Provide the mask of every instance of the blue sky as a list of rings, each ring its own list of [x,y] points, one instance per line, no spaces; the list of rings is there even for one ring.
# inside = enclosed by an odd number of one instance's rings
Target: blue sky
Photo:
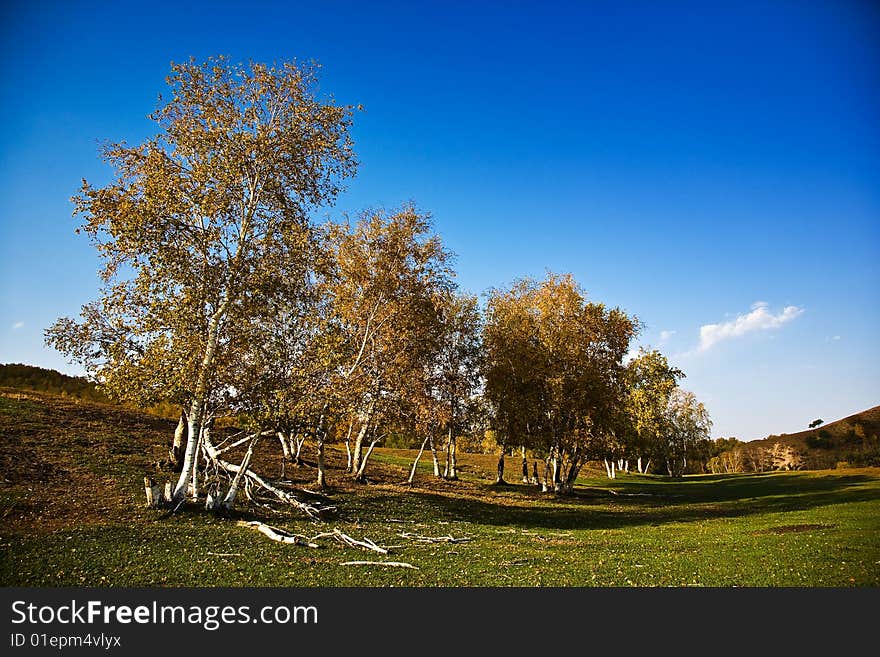
[[[363,103],[353,134],[362,169],[330,214],[411,201],[430,213],[456,258],[461,287],[478,293],[525,275],[540,277],[547,270],[573,273],[594,300],[623,308],[646,323],[639,342],[661,348],[688,375],[683,384],[705,402],[715,423],[713,435],[752,439],[801,429],[818,416],[828,422],[880,403],[880,12],[869,2],[549,3],[268,2],[228,3],[6,2],[0,10],[0,181],[0,362],[24,362],[78,374],[79,370],[42,345],[42,330],[59,316],[72,315],[97,292],[97,261],[85,238],[75,235],[70,200],[83,177],[100,185],[111,175],[96,155],[100,139],[140,142],[154,131],[146,116],[155,106],[171,61],[225,54],[237,60],[317,59],[322,63],[321,88],[345,103]]]

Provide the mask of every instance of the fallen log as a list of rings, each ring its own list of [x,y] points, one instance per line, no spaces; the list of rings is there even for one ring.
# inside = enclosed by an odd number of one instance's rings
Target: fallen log
[[[320,547],[318,544],[303,536],[290,533],[278,528],[270,526],[258,521],[238,521],[237,525],[251,528],[263,534],[273,541],[287,544],[300,545],[316,549]]]
[[[411,564],[404,562],[384,561],[348,561],[346,562],[341,562],[340,565],[374,565],[390,567],[398,567],[419,570],[419,568]]]

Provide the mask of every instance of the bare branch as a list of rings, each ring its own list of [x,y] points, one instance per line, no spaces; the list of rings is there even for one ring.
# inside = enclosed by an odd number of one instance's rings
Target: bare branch
[[[404,562],[400,562],[388,561],[384,562],[370,561],[348,561],[346,562],[341,562],[340,565],[374,565],[390,567],[399,567],[417,570],[419,570],[419,568],[408,563]]]

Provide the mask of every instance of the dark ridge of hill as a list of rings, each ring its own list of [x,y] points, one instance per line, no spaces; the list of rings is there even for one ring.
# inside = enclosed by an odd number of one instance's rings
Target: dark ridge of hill
[[[839,463],[844,463],[861,466],[880,466],[880,405],[815,428],[791,434],[772,435],[760,440],[752,441],[747,444],[771,448],[774,444],[789,445],[805,456],[805,466],[810,469],[834,468]]]
[[[139,407],[114,401],[104,394],[96,384],[84,377],[66,375],[55,370],[18,363],[12,364],[0,364],[0,388],[44,393],[115,406],[169,418],[176,418],[179,414],[179,408],[172,404],[161,402],[148,407]]]
[[[84,377],[70,376],[51,369],[18,363],[0,364],[0,387],[49,393],[103,403],[110,403],[109,399],[96,388],[95,384]]]

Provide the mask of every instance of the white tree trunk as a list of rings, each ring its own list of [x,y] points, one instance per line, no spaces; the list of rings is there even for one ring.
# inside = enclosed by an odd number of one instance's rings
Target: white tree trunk
[[[198,458],[193,458],[193,466],[189,488],[189,495],[192,500],[196,500],[198,497]]]
[[[456,438],[452,427],[449,428],[448,443],[448,453],[446,478],[453,480],[458,480],[457,474],[456,448]]]
[[[355,440],[352,452],[352,464],[351,468],[356,477],[361,468],[361,463],[363,455],[363,446],[364,440],[369,429],[369,422],[364,422],[361,426]]]
[[[426,446],[430,439],[430,437],[426,437],[421,445],[420,449],[413,463],[408,479],[408,483],[412,486],[414,479],[415,475],[417,466]]]
[[[316,484],[319,490],[323,490],[326,485],[325,454],[325,440],[327,433],[325,424],[326,420],[325,414],[327,409],[326,403],[319,418],[315,433],[317,448],[317,479]]]
[[[529,478],[528,463],[525,446],[521,446],[522,468],[522,484],[529,484]]]
[[[438,456],[436,446],[432,435],[429,439],[429,446],[431,451],[433,464],[433,470],[434,476],[438,478],[441,476]]]
[[[182,410],[174,433],[174,437],[171,449],[169,455],[171,463],[175,469],[182,466],[183,453],[184,447],[184,437],[187,428],[186,413]]]
[[[181,473],[173,492],[173,499],[180,502],[185,496],[188,491],[192,472],[193,465],[200,436],[200,430],[201,402],[194,401],[188,416],[188,432],[187,443]]]
[[[225,297],[209,320],[207,330],[207,342],[204,355],[202,359],[187,418],[188,422],[188,435],[182,471],[173,492],[173,500],[179,505],[185,498],[192,472],[192,464],[196,455],[206,398],[208,394],[209,382],[214,363],[215,354],[219,341],[219,326],[229,301],[227,288]],[[241,243],[238,250],[236,258],[241,251]]]
[[[227,511],[231,509],[234,503],[242,478],[247,471],[254,452],[254,448],[260,437],[260,432],[258,432],[248,446],[246,453],[238,470],[235,474],[226,495],[220,505],[223,509]]]
[[[193,459],[191,478],[189,489],[190,497],[194,500],[198,498],[198,454],[205,440],[206,434],[208,439],[210,440],[210,428],[211,424],[209,420],[208,422],[204,423],[201,429],[198,443],[196,447],[196,453]]]
[[[354,444],[352,460],[352,470],[355,474],[355,478],[359,476],[357,473],[361,471],[361,462],[363,454],[363,443],[372,421],[373,413],[375,407],[374,403],[371,403],[366,413],[361,416],[361,425]]]
[[[324,459],[324,440],[323,436],[317,436],[317,480],[316,485],[319,490],[323,490],[326,485],[325,460]]]
[[[365,481],[365,469],[369,458],[375,446],[379,440],[374,438],[371,442],[368,448],[366,453],[362,457],[360,466],[355,476],[356,480],[360,482]]]
[[[565,483],[565,492],[572,492],[576,481],[583,464],[579,460],[575,460],[571,465]]]
[[[301,450],[305,440],[305,435],[299,434],[294,438],[295,444],[295,448],[293,458],[294,464],[298,466],[302,464],[301,457]]]
[[[354,424],[353,420],[350,421],[346,437],[344,443],[346,451],[346,455],[347,459],[345,473],[352,473],[353,464],[352,453],[350,444],[350,440],[353,429]]]
[[[290,446],[288,442],[288,439],[282,431],[278,431],[277,436],[281,444],[282,450],[282,458],[281,477],[282,479],[286,478],[286,463],[290,460],[291,456]]]
[[[614,459],[604,459],[606,469],[607,477],[610,479],[616,479],[616,463]]]
[[[642,458],[640,455],[637,459],[637,471],[641,474],[643,474],[642,462]]]

